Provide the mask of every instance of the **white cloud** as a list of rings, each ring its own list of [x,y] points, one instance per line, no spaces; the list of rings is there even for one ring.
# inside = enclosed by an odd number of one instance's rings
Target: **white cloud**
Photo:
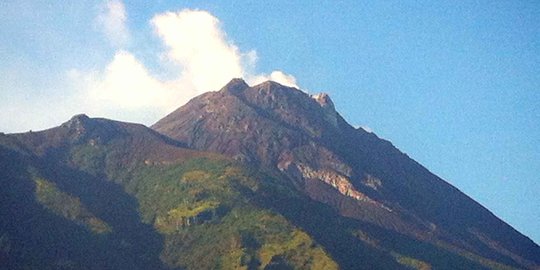
[[[170,106],[173,90],[167,83],[161,82],[151,76],[148,71],[133,55],[128,52],[120,50],[116,54],[113,60],[106,68],[104,73],[100,75],[92,81],[92,86],[89,90],[88,95],[93,99],[113,103],[121,103],[122,106],[127,108],[150,107],[165,107]]]
[[[69,71],[67,75],[76,87],[82,88],[83,97],[78,102],[82,110],[92,116],[106,117],[124,121],[139,122],[149,124],[177,107],[178,100],[186,101],[195,95],[189,88],[180,90],[182,84],[175,81],[161,81],[153,77],[144,65],[133,55],[126,51],[120,50],[115,55],[113,59],[103,71],[85,72],[74,70]]]
[[[238,48],[231,42],[227,41],[225,33],[221,30],[219,20],[206,11],[194,10],[183,10],[177,13],[169,12],[155,16],[151,21],[156,31],[168,48],[168,57],[173,61],[182,67],[182,79],[189,81],[197,92],[204,92],[217,89],[227,83],[231,78],[244,76],[244,69],[242,65],[242,55]]]
[[[107,0],[100,5],[100,11],[94,22],[117,49],[110,61],[103,66],[90,70],[73,69],[65,72],[63,79],[56,79],[48,85],[41,88],[43,95],[29,95],[24,87],[35,87],[27,80],[6,80],[1,86],[6,89],[19,89],[18,94],[3,94],[6,115],[20,115],[20,117],[6,117],[0,119],[1,132],[15,132],[42,129],[58,125],[74,114],[85,113],[93,117],[103,117],[125,121],[136,122],[149,125],[194,97],[205,92],[219,89],[234,77],[242,77],[251,85],[267,80],[273,80],[285,85],[297,87],[296,79],[280,70],[264,74],[255,72],[258,56],[255,50],[242,50],[234,44],[223,30],[218,19],[206,11],[185,9],[177,12],[168,12],[156,15],[149,21],[155,33],[163,42],[165,50],[155,52],[156,58],[154,64],[165,70],[166,76],[155,76],[156,72],[147,66],[136,54],[125,49],[130,37],[130,32],[126,24],[129,18],[122,0]],[[20,122],[22,116],[25,120]]]
[[[274,71],[270,74],[269,79],[270,80],[275,81],[282,84],[287,86],[299,88],[297,84],[296,79],[295,77],[289,74],[287,74],[281,71]]]
[[[252,85],[267,80],[273,80],[282,84],[298,88],[295,78],[281,71],[274,71],[269,74],[253,74],[258,57],[255,49],[244,53],[230,40],[222,29],[218,19],[206,11],[185,9],[178,12],[167,12],[154,16],[150,22],[156,33],[161,39],[166,47],[166,54],[163,65],[172,63],[180,68],[180,72],[173,79],[165,81],[158,79],[130,51],[118,50],[111,62],[102,70],[87,72],[73,71],[69,73],[73,81],[81,82],[86,93],[86,102],[85,109],[90,115],[149,124],[198,95],[208,91],[218,90],[233,78],[243,77]],[[123,26],[126,18],[122,2],[109,2],[109,12],[110,22],[111,28]]]
[[[119,0],[109,0],[104,3],[100,10],[100,13],[97,18],[97,22],[101,29],[113,45],[120,47],[124,45],[129,41],[130,37],[129,31],[126,25],[127,16],[123,2]]]
[[[284,72],[278,70],[272,72],[268,75],[263,75],[265,74],[248,77],[247,78],[248,82],[251,84],[256,84],[269,80],[274,81],[286,86],[298,88],[300,87],[297,84],[296,79],[295,77],[289,74],[284,73]]]

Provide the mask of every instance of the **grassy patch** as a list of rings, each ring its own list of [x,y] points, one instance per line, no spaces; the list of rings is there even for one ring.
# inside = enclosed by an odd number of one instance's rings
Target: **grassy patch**
[[[286,264],[298,269],[337,269],[337,265],[320,246],[316,245],[309,235],[290,224],[283,216],[259,207],[251,200],[261,192],[272,192],[283,188],[272,178],[262,176],[253,171],[247,171],[228,161],[203,158],[196,158],[176,164],[166,165],[151,165],[141,166],[132,173],[133,179],[127,181],[126,189],[138,199],[142,216],[145,222],[153,224],[156,229],[165,236],[165,243],[161,258],[170,266],[191,269],[262,269],[280,257]]]
[[[395,258],[397,262],[403,265],[412,269],[421,270],[432,270],[431,265],[423,261],[410,257],[399,254],[395,252],[391,252],[391,255]]]
[[[35,195],[38,202],[55,214],[75,222],[86,227],[91,231],[98,234],[107,233],[111,232],[112,230],[110,226],[102,220],[95,216],[85,208],[79,199],[59,190],[55,184],[41,178],[37,178],[34,180],[35,184]]]

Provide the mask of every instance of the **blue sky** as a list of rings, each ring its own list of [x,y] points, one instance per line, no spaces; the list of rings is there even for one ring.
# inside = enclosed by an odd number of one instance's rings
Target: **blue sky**
[[[523,233],[540,243],[540,56],[540,3],[532,1],[386,1],[312,1],[151,1],[73,1],[69,4],[53,1],[8,0],[0,2],[0,106],[4,112],[0,117],[0,132],[15,132],[43,129],[60,124],[76,113],[86,112],[90,115],[151,124],[195,95],[218,88],[231,76],[243,76],[251,83],[272,79],[301,88],[310,93],[325,92],[330,94],[341,114],[353,125],[367,127],[482,204]]]

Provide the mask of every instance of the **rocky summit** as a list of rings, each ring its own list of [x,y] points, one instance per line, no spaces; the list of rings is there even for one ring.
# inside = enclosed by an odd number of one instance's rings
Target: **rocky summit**
[[[360,128],[354,128],[343,119],[330,97],[324,93],[313,95],[269,81],[251,87],[241,79],[234,79],[219,91],[209,92],[195,98],[148,128],[142,125],[78,115],[60,126],[38,132],[0,135],[0,269],[540,269],[540,247],[463,193],[419,164],[388,142]]]

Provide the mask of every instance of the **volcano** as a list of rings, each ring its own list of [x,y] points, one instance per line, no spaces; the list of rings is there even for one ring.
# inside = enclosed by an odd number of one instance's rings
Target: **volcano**
[[[81,115],[75,116],[61,126],[38,132],[0,135],[0,218],[0,268],[11,269],[39,268],[44,269],[540,269],[540,247],[469,197],[375,134],[352,126],[338,113],[330,97],[324,93],[313,95],[269,81],[251,87],[241,79],[234,79],[218,91],[209,92],[194,98],[150,127]]]

